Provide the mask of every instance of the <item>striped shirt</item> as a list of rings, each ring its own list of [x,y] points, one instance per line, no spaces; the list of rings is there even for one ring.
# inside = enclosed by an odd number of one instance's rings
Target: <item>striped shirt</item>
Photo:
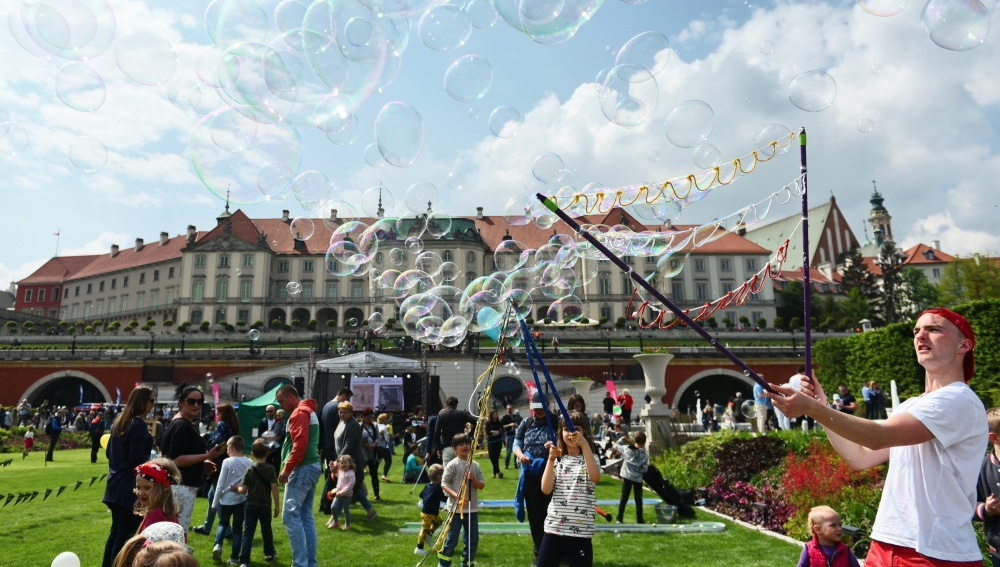
[[[595,483],[590,481],[586,463],[583,455],[575,456],[565,455],[559,459],[554,468],[554,487],[544,524],[544,532],[556,535],[587,538],[592,538],[595,532],[594,519],[596,501],[595,496]]]

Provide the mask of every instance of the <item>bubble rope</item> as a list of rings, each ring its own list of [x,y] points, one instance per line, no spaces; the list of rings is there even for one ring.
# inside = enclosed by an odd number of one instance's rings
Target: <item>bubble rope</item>
[[[608,192],[600,191],[591,196],[581,193],[575,194],[565,208],[569,208],[581,205],[587,214],[605,214],[616,207],[627,207],[633,205],[642,198],[645,204],[652,204],[664,200],[682,201],[688,198],[694,190],[704,193],[716,187],[732,184],[738,177],[754,172],[760,163],[766,163],[782,153],[777,150],[791,146],[799,133],[793,132],[783,137],[771,142],[766,147],[771,151],[755,150],[747,155],[735,159],[728,164],[703,171],[698,174],[691,174],[666,180],[657,188],[651,189],[647,185],[636,184],[616,189]],[[611,196],[606,209],[600,206]],[[559,204],[559,197],[550,197],[554,203]],[[706,182],[703,187],[700,178]]]

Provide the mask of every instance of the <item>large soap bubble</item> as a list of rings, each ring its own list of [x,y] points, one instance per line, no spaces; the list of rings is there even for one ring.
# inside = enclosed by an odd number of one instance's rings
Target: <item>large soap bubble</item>
[[[788,87],[788,98],[797,107],[808,112],[819,112],[831,106],[836,98],[837,90],[837,84],[833,77],[821,70],[805,72],[793,78]]]
[[[383,106],[375,120],[375,137],[378,149],[386,162],[397,167],[408,167],[415,163],[422,149],[424,138],[423,122],[419,113],[411,106],[405,102],[394,101]]]
[[[694,147],[708,138],[713,130],[715,113],[711,106],[700,100],[686,100],[675,106],[668,114],[665,120],[665,135],[670,142],[677,147],[686,148]]]
[[[931,40],[940,47],[953,51],[966,51],[983,44],[991,29],[990,12],[979,0],[928,0],[921,13],[921,23]]]

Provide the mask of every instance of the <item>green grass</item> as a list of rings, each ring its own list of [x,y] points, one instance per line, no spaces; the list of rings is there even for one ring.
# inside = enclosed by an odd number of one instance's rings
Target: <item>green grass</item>
[[[101,502],[105,483],[99,481],[90,486],[90,479],[108,472],[106,462],[90,464],[89,449],[57,451],[54,462],[44,466],[44,453],[36,452],[23,461],[19,453],[0,454],[0,462],[13,459],[11,465],[0,468],[0,494],[40,491],[34,501],[0,507],[0,566],[49,566],[53,558],[62,551],[74,551],[85,567],[100,565],[111,518]],[[801,548],[728,522],[724,533],[686,534],[599,534],[594,538],[595,565],[604,567],[703,566],[730,565],[737,556],[742,567],[789,565],[796,563]],[[375,505],[381,517],[372,525],[365,524],[360,506],[352,507],[354,529],[349,533],[329,531],[323,525],[325,517],[316,516],[319,527],[319,566],[387,566],[416,565],[418,558],[412,554],[416,536],[398,533],[405,523],[419,521],[417,490],[410,494],[411,485],[382,483],[382,503]],[[531,536],[482,534],[476,564],[484,566],[528,566],[531,558]],[[481,499],[513,499],[517,479],[512,471],[502,480],[487,479]],[[205,566],[214,565],[211,556],[212,538],[191,533],[188,542],[195,548],[198,561]],[[274,524],[279,567],[290,565],[290,552],[280,518]],[[483,509],[480,513],[480,522],[515,522],[512,510]],[[616,480],[604,477],[598,487],[597,499],[616,499],[621,488]],[[194,515],[195,526],[205,517],[206,500],[198,499]],[[264,566],[258,531],[252,565]],[[699,511],[697,521],[720,521],[717,517]],[[403,469],[397,461],[390,472],[392,478],[400,477]],[[626,510],[626,522],[634,521],[634,509]],[[54,495],[60,486],[68,486],[60,497]],[[43,501],[45,489],[53,489],[52,495]],[[422,565],[436,565],[430,557]],[[77,481],[84,481],[79,489],[73,490]],[[653,510],[647,510],[647,518],[654,518]],[[485,458],[479,464],[489,467]]]

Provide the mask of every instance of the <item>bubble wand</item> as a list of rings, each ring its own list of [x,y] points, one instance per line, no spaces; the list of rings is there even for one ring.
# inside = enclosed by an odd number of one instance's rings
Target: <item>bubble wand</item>
[[[633,280],[635,284],[643,288],[675,314],[682,322],[695,331],[735,365],[741,369],[744,375],[753,380],[768,392],[776,393],[769,384],[734,354],[722,345],[712,336],[623,261],[600,242],[589,232],[582,229],[579,224],[562,210],[552,199],[537,192],[536,197],[546,208],[555,214],[568,225],[575,232],[586,240]]]

